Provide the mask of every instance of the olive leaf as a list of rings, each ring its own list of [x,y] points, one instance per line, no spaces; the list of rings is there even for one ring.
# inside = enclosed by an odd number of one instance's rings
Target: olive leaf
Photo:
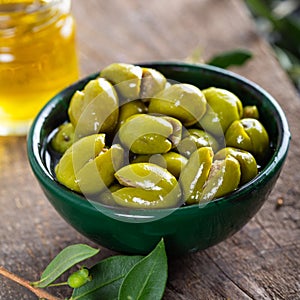
[[[110,257],[101,261],[90,269],[90,273],[92,280],[81,287],[73,290],[73,294],[70,300],[80,299],[83,300],[94,300],[98,299],[105,300],[109,300],[118,299],[119,289],[122,283],[124,278],[131,268],[143,258],[143,256],[127,256],[119,255]]]
[[[123,300],[134,299],[144,300],[161,299],[164,293],[165,288],[167,279],[168,268],[167,263],[167,257],[166,255],[164,242],[165,241],[161,240],[153,251],[149,255],[144,258],[133,267],[126,276],[120,288],[119,295],[119,300]]]
[[[245,63],[246,61],[252,57],[252,53],[250,51],[242,49],[238,49],[232,51],[224,52],[220,54],[215,56],[208,61],[207,64],[222,68],[228,68],[229,66],[236,65],[241,65]]]
[[[40,281],[30,283],[35,287],[44,288],[48,286],[56,280],[60,276],[74,265],[95,255],[101,250],[95,249],[87,245],[81,244],[75,244],[65,248],[51,261],[42,274]]]

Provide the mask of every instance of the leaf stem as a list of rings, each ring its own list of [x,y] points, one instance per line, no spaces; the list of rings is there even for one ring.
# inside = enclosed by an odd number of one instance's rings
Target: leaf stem
[[[30,282],[14,274],[7,270],[2,266],[0,266],[0,275],[2,275],[7,278],[23,286],[29,290],[41,299],[42,298],[49,300],[61,300],[61,299],[56,297],[41,289],[33,287],[30,283]]]
[[[69,284],[66,282],[60,282],[58,283],[54,283],[47,286],[50,287],[54,287],[65,286]]]

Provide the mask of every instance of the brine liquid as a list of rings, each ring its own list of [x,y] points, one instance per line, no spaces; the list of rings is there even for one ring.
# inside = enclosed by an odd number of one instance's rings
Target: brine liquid
[[[66,14],[59,15],[53,23],[53,19],[58,12],[50,10],[42,13],[42,21],[40,13],[36,14],[31,14],[28,19],[23,15],[19,18],[13,16],[14,22],[21,22],[13,25],[15,30],[9,37],[9,32],[3,33],[1,25],[2,20],[0,19],[0,135],[19,134],[26,134],[32,120],[47,101],[58,92],[70,84],[78,79],[78,65],[75,46],[75,39],[74,20],[70,15]],[[6,12],[6,14],[14,14],[16,12]],[[1,18],[1,4],[0,6],[0,16]]]

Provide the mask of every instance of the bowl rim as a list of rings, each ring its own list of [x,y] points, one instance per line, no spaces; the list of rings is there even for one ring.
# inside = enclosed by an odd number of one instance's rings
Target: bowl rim
[[[217,198],[207,203],[200,204],[196,204],[174,208],[152,209],[127,209],[125,215],[130,218],[134,216],[144,216],[149,219],[151,216],[166,212],[178,214],[191,213],[205,207],[220,205],[225,202],[231,202],[248,193],[251,187],[264,185],[268,179],[276,170],[281,168],[284,162],[288,152],[291,136],[287,119],[280,105],[270,94],[257,84],[250,80],[234,72],[210,65],[173,61],[155,61],[151,62],[134,63],[136,65],[155,68],[155,66],[168,67],[190,70],[190,69],[199,70],[205,70],[213,73],[217,73],[241,83],[256,91],[268,100],[276,112],[278,117],[276,120],[279,136],[279,140],[272,156],[268,163],[258,175],[253,179],[228,195]],[[63,95],[68,91],[74,90],[77,85],[97,76],[100,72],[97,72],[84,77],[62,90],[48,101],[39,112],[33,122],[27,136],[27,154],[32,170],[39,180],[47,189],[75,205],[84,209],[90,209],[96,213],[95,207],[99,204],[101,208],[111,210],[111,208],[96,202],[92,204],[88,201],[82,201],[82,196],[70,190],[57,182],[49,172],[42,161],[40,149],[42,148],[40,137],[40,133],[44,123],[52,109],[63,99]]]

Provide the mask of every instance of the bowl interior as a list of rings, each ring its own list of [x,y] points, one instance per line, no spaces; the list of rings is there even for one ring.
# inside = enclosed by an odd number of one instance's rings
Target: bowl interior
[[[85,78],[62,91],[47,103],[36,118],[28,136],[28,157],[33,170],[48,198],[63,217],[80,231],[95,241],[115,250],[136,253],[143,253],[152,247],[155,239],[168,231],[173,233],[179,221],[186,222],[183,218],[199,218],[199,214],[207,214],[211,217],[206,229],[212,232],[219,231],[219,234],[211,233],[211,237],[206,237],[207,233],[203,232],[202,238],[205,242],[195,245],[194,240],[201,230],[190,233],[190,244],[187,232],[182,232],[180,239],[171,240],[169,246],[181,252],[202,249],[214,244],[231,235],[243,226],[256,212],[260,208],[277,178],[287,154],[290,136],[287,122],[284,114],[277,102],[266,92],[260,87],[244,78],[225,70],[205,65],[195,65],[180,63],[157,62],[138,65],[154,68],[164,74],[166,78],[183,83],[190,83],[202,89],[213,86],[226,89],[234,93],[240,98],[244,105],[255,105],[259,108],[260,119],[269,134],[271,151],[268,159],[264,164],[258,176],[234,192],[227,196],[213,200],[204,206],[205,212],[197,205],[182,207],[178,209],[134,210],[112,210],[108,207],[94,203],[90,201],[83,201],[82,196],[69,190],[55,181],[54,166],[59,158],[52,152],[48,145],[55,129],[68,119],[67,111],[70,99],[75,91],[83,88],[89,80],[97,77],[98,73]],[[135,248],[130,248],[136,241],[130,241],[130,235],[127,245],[112,246],[105,238],[98,239],[95,224],[90,224],[92,233],[87,233],[87,228],[83,224],[76,225],[80,217],[76,219],[75,214],[86,214],[86,218],[99,218],[100,212],[123,222],[136,223],[142,223],[154,220],[160,220],[156,225],[152,221],[151,234],[153,241],[149,238],[149,243],[145,247],[139,242]],[[227,220],[220,229],[220,207],[222,207],[221,218],[226,211],[232,215],[230,225]],[[117,232],[119,224],[109,223],[103,223],[107,227],[113,227]],[[140,230],[141,234],[150,231],[148,225],[143,225]],[[134,226],[126,229],[137,234],[137,230]],[[178,246],[179,241],[186,246]],[[74,211],[67,212],[71,207]],[[255,197],[260,200],[252,201]],[[103,222],[110,222],[103,218]],[[179,233],[181,228],[176,228]],[[111,241],[111,237],[105,237]]]
[[[289,139],[289,132],[287,123],[284,114],[276,101],[266,92],[258,86],[244,78],[225,70],[205,65],[192,65],[180,63],[145,63],[140,65],[157,69],[164,74],[166,78],[183,83],[190,83],[202,89],[213,86],[226,89],[234,93],[240,98],[244,105],[257,105],[260,115],[260,120],[266,128],[270,138],[270,146],[271,150],[268,159],[264,162],[262,172],[272,161],[274,156],[277,156],[286,150]],[[54,179],[54,166],[59,158],[48,147],[49,140],[52,138],[56,128],[68,119],[67,109],[71,98],[74,92],[83,88],[88,81],[98,76],[97,72],[70,86],[56,96],[45,106],[36,119],[32,128],[31,134],[38,143],[39,146],[34,153],[35,157],[40,157],[39,163],[50,177]]]

